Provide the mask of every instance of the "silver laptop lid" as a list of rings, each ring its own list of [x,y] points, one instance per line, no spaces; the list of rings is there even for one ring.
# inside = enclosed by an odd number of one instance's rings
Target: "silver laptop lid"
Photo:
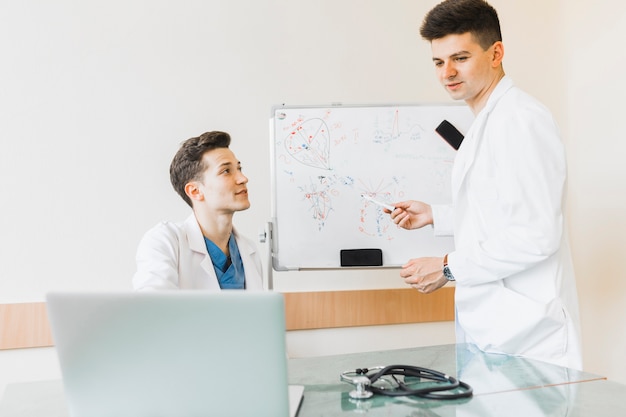
[[[49,293],[47,298],[50,321],[62,372],[66,396],[71,415],[76,417],[207,416],[288,416],[287,360],[285,346],[284,299],[280,293],[241,291],[205,292],[201,291],[172,291],[147,293]]]

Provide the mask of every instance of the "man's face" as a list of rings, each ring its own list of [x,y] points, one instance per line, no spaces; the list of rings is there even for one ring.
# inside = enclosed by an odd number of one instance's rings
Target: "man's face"
[[[470,32],[459,35],[454,34],[438,39],[432,40],[431,45],[433,60],[438,78],[453,99],[458,100],[465,100],[468,105],[473,108],[482,107],[497,82],[495,75],[500,67],[501,57],[494,53],[495,44],[501,47],[501,42],[497,42],[485,51],[475,40]]]
[[[218,148],[206,152],[203,157],[206,166],[208,167],[203,174],[203,181],[197,185],[204,196],[203,204],[207,205],[210,209],[218,211],[232,212],[244,210],[250,208],[250,203],[248,198],[247,185],[248,179],[242,172],[240,163],[229,148]]]

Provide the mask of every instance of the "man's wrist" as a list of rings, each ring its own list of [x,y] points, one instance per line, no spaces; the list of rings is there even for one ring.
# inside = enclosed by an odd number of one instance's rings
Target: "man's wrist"
[[[455,281],[455,278],[450,269],[448,265],[448,254],[445,254],[444,258],[443,259],[443,274],[445,278],[449,281]]]

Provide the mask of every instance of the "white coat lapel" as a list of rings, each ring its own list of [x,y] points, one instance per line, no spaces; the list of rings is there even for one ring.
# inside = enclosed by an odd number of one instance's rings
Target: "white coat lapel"
[[[467,173],[475,158],[478,147],[478,143],[482,135],[482,131],[486,120],[485,113],[481,112],[474,121],[471,127],[467,133],[456,156],[451,176],[451,185],[453,201],[455,201]]]
[[[246,289],[251,290],[263,289],[263,284],[262,277],[257,278],[257,269],[254,263],[254,257],[256,250],[256,248],[250,245],[247,240],[240,236],[236,229],[233,228],[233,232],[240,254],[244,268],[245,274]]]

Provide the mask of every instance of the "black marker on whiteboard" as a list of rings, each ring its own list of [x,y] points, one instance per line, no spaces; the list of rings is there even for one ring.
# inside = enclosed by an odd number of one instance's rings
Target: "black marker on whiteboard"
[[[391,205],[374,199],[368,195],[364,194],[361,194],[362,198],[371,202],[386,209],[390,211],[392,211],[396,208],[395,207]]]

